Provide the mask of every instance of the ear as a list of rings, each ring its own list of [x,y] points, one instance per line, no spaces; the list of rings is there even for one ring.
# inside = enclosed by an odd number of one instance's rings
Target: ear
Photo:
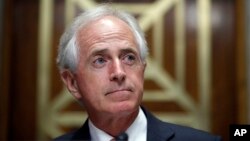
[[[79,91],[78,86],[75,79],[74,74],[68,70],[65,70],[60,73],[61,77],[62,80],[71,94],[78,100],[79,100],[83,97],[82,96]]]

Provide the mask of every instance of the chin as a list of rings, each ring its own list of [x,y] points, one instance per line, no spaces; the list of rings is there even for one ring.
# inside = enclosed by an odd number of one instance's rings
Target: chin
[[[122,102],[120,103],[114,104],[111,111],[113,111],[114,114],[119,114],[117,113],[122,114],[130,114],[136,111],[137,109],[138,111],[139,106],[138,104],[126,102]]]

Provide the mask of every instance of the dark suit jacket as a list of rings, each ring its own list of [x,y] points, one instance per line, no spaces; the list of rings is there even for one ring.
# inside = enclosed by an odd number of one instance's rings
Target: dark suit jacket
[[[211,134],[195,129],[178,125],[173,124],[160,121],[160,120],[155,117],[149,112],[144,109],[143,110],[146,116],[148,124],[147,125],[147,141],[221,141],[220,137],[211,135]],[[89,131],[88,122],[87,120],[82,127],[76,131],[63,135],[55,139],[55,141],[72,141],[77,140],[90,141],[91,139]]]

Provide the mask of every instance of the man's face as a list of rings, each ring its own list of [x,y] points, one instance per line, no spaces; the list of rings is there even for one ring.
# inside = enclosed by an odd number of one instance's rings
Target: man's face
[[[145,65],[141,59],[139,51],[135,39],[131,30],[127,24],[119,19],[110,16],[106,16],[85,26],[77,35],[77,40],[80,48],[79,53],[79,60],[76,71],[74,75],[80,97],[78,97],[84,104],[87,110],[92,112],[108,114],[110,115],[120,113],[131,113],[138,109],[142,99],[143,91],[144,73]]]

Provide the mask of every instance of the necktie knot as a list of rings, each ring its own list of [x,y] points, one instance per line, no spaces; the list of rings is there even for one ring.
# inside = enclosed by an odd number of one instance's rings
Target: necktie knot
[[[116,141],[128,141],[128,135],[124,132],[120,134],[113,139]],[[112,141],[113,141],[113,140],[112,139]]]

